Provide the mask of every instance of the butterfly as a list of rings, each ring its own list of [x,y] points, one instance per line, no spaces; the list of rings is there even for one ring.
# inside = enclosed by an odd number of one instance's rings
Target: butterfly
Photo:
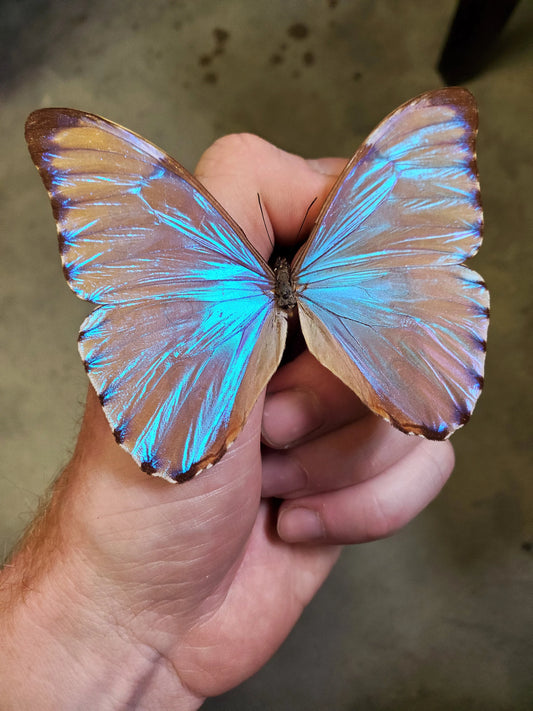
[[[373,131],[346,166],[325,201],[310,234],[290,264],[283,260],[271,269],[234,220],[191,174],[159,148],[119,125],[95,115],[71,109],[46,108],[29,115],[25,133],[29,151],[49,193],[57,226],[64,275],[75,294],[97,306],[80,327],[79,352],[117,442],[128,451],[143,471],[179,483],[218,461],[243,427],[250,410],[280,363],[285,345],[288,314],[296,307],[308,350],[375,412],[403,431],[442,441],[468,420],[482,388],[488,318],[489,295],[482,278],[462,263],[477,252],[481,242],[482,220],[475,152],[477,109],[473,96],[463,88],[447,88],[425,93],[397,108]]]

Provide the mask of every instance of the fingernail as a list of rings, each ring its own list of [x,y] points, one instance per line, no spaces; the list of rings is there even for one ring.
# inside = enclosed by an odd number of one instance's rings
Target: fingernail
[[[262,427],[262,433],[264,441],[271,446],[277,448],[287,447],[313,432],[323,425],[323,414],[317,398],[313,392],[306,390],[289,390],[267,395],[264,407]]]
[[[262,472],[263,476],[262,495],[264,497],[282,496],[292,492],[302,491],[307,486],[308,476],[306,472],[297,460],[292,457],[276,453],[268,453],[263,458]]]
[[[277,529],[280,537],[287,542],[291,543],[317,541],[325,538],[325,532],[322,520],[317,512],[306,508],[297,507],[284,510],[280,512]]]

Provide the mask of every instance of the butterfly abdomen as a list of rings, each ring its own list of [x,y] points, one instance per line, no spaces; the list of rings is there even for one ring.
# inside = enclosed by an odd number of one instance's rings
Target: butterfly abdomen
[[[290,266],[287,260],[283,257],[279,257],[276,261],[274,268],[275,282],[275,291],[276,303],[279,308],[289,311],[296,306],[296,301],[295,292],[291,276]]]

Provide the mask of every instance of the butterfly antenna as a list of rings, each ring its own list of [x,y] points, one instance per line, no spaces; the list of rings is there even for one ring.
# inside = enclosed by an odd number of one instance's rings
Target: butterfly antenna
[[[269,241],[273,249],[274,249],[274,242],[270,234],[267,226],[265,217],[264,212],[262,206],[261,198],[259,193],[257,193],[257,196],[261,215],[265,229],[266,232],[269,239]]]
[[[319,198],[315,197],[308,207],[298,231],[296,238],[296,240],[298,240],[310,211],[312,207],[317,200]]]

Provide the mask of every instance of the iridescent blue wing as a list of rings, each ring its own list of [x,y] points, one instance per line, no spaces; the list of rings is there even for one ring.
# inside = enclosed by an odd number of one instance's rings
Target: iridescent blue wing
[[[297,254],[293,266],[301,324],[309,349],[318,359],[358,394],[366,405],[404,431],[418,433],[432,439],[443,439],[468,420],[482,387],[488,317],[489,296],[480,276],[461,263],[476,253],[481,242],[482,216],[475,159],[477,111],[473,97],[465,90],[455,88],[426,93],[400,107],[378,126],[350,161],[324,205],[308,242]]]
[[[273,273],[232,219],[185,169],[158,148],[123,128],[96,116],[67,109],[45,109],[32,113],[26,124],[26,137],[32,157],[49,192],[58,229],[63,268],[69,284],[78,296],[99,305],[81,326],[78,348],[117,441],[131,454],[144,471],[175,481],[183,481],[218,460],[240,431],[255,400],[278,365],[284,345],[286,321],[275,308]]]

